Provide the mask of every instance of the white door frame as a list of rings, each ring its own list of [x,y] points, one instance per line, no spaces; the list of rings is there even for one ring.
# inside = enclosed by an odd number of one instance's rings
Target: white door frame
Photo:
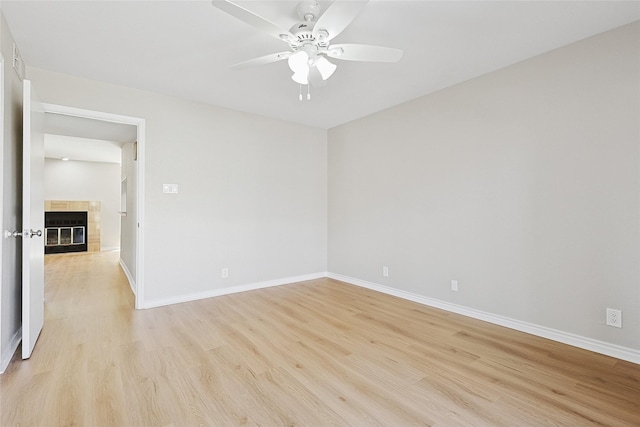
[[[51,113],[93,119],[122,124],[133,125],[137,127],[137,156],[136,179],[137,186],[136,197],[137,226],[136,241],[136,273],[134,278],[135,282],[135,308],[140,309],[144,308],[144,218],[144,187],[144,170],[145,125],[145,120],[140,118],[109,113],[89,110],[53,104],[43,103],[45,113]]]
[[[4,145],[4,57],[1,51],[0,54],[0,141],[2,141],[2,148]],[[0,189],[4,188],[3,178],[4,174],[4,148],[0,149]],[[0,374],[2,374],[10,361],[3,359],[4,354],[2,342],[0,338]],[[0,231],[4,224],[3,220],[4,204],[4,197],[0,197]],[[2,257],[3,245],[0,243],[0,290],[2,287],[2,272],[3,274]],[[2,329],[2,296],[0,291],[0,332]]]

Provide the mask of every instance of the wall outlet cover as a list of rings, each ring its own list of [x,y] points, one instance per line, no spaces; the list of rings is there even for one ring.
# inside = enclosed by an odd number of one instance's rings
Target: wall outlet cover
[[[622,314],[621,310],[609,308],[607,308],[606,311],[606,325],[615,327],[620,328],[622,328]]]

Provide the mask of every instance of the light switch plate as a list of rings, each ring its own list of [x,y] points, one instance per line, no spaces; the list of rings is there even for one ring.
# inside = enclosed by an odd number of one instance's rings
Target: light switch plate
[[[178,184],[163,184],[163,193],[168,194],[177,194],[178,192]]]

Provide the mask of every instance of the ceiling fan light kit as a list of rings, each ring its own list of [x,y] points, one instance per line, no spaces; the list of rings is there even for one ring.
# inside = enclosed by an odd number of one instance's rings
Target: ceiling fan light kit
[[[272,63],[286,59],[293,74],[291,78],[301,85],[311,85],[322,88],[337,69],[337,65],[329,61],[327,57],[340,60],[370,62],[398,62],[402,56],[402,50],[387,47],[358,44],[349,44],[331,45],[331,41],[343,31],[357,16],[369,0],[337,1],[330,4],[322,15],[320,5],[317,1],[301,1],[295,10],[301,21],[296,23],[287,31],[281,29],[277,25],[232,1],[226,0],[213,0],[212,5],[252,26],[269,34],[288,44],[289,51],[267,55],[233,65],[232,68],[237,69]],[[307,87],[307,99],[310,99],[310,91]],[[302,101],[302,87],[298,98]]]

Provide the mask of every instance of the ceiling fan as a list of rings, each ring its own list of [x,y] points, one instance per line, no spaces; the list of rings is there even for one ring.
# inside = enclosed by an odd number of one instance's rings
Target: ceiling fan
[[[402,56],[402,50],[387,47],[358,44],[331,44],[332,40],[342,32],[356,17],[369,0],[333,1],[321,15],[320,4],[316,1],[303,1],[298,4],[296,11],[300,19],[289,30],[283,29],[261,16],[232,1],[226,0],[213,0],[211,4],[242,21],[279,39],[288,44],[289,50],[270,54],[236,64],[231,67],[236,69],[267,64],[286,59],[293,74],[292,79],[301,85],[325,86],[327,80],[338,67],[326,58],[352,61],[383,62],[398,62]]]

